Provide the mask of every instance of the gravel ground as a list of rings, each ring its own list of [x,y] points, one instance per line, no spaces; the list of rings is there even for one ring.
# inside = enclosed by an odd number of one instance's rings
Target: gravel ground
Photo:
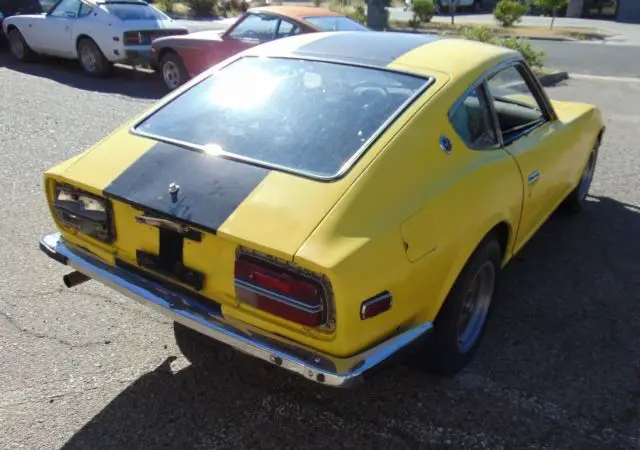
[[[15,65],[6,54],[0,54],[0,84],[2,91],[0,117],[1,178],[10,190],[0,191],[0,205],[6,215],[0,223],[0,243],[6,263],[0,267],[0,447],[5,448],[316,448],[519,448],[640,449],[640,245],[639,118],[640,84],[577,80],[549,90],[555,98],[593,101],[605,112],[608,128],[588,207],[580,218],[556,214],[505,272],[498,298],[499,304],[482,347],[471,367],[454,380],[428,377],[402,363],[386,369],[356,391],[330,390],[241,356],[209,374],[190,367],[173,343],[171,324],[162,317],[92,282],[66,291],[60,279],[66,270],[39,252],[36,239],[52,229],[41,188],[42,171],[86,148],[148,105],[163,91],[148,75],[122,71],[110,80],[87,80],[72,64],[50,63]]]

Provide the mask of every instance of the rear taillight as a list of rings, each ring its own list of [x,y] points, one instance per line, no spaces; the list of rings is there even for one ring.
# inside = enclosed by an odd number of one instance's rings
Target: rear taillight
[[[237,256],[235,263],[235,286],[238,299],[256,308],[294,322],[311,327],[318,327],[326,324],[328,320],[328,313],[327,290],[322,281],[292,269],[255,255],[241,252]]]
[[[110,202],[106,199],[68,185],[60,184],[56,184],[54,188],[54,197],[52,200],[52,205],[54,213],[58,220],[67,227],[73,228],[82,233],[108,243],[112,242],[115,236],[113,221],[112,210]]]
[[[124,33],[123,38],[123,44],[126,45],[139,45],[143,43],[144,39],[144,37],[142,33],[134,31],[129,31]]]

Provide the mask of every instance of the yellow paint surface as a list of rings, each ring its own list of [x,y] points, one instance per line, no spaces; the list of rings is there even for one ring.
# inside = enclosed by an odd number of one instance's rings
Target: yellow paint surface
[[[388,67],[433,76],[436,82],[376,141],[347,176],[330,184],[272,171],[222,225],[215,236],[208,234],[202,242],[189,242],[184,249],[184,264],[204,272],[208,278],[202,293],[221,303],[226,315],[336,355],[350,355],[385,338],[401,327],[434,319],[464,264],[484,236],[497,225],[508,230],[504,260],[505,265],[533,234],[559,202],[575,187],[602,123],[599,111],[586,104],[554,102],[560,120],[546,125],[509,148],[487,151],[470,151],[453,130],[446,113],[469,84],[490,67],[515,54],[493,46],[457,40],[442,40],[422,46],[398,58]],[[308,329],[240,304],[234,296],[233,265],[238,244],[284,259],[329,277],[334,294],[337,321],[334,333]],[[45,179],[64,181],[97,194],[151,147],[155,142],[128,134],[129,123],[87,152],[48,171]],[[112,247],[61,229],[65,238],[90,249],[110,263],[115,256],[135,264],[135,249],[158,252],[158,230],[135,222],[138,211],[122,202],[114,202],[117,238]],[[365,322],[359,318],[361,302],[386,290],[393,294],[393,309]],[[531,170],[540,170],[544,177],[533,187],[522,181]],[[448,155],[439,148],[439,136],[449,136],[454,150]],[[294,50],[292,42],[284,40],[277,51]],[[311,33],[300,45],[318,38]],[[252,51],[264,55],[266,47]]]

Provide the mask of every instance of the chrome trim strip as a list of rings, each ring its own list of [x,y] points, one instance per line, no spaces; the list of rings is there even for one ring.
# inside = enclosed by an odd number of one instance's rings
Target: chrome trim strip
[[[132,299],[161,313],[171,319],[243,352],[319,383],[334,387],[347,387],[361,381],[364,374],[410,344],[426,336],[432,326],[431,321],[421,324],[398,334],[365,351],[349,357],[336,357],[322,353],[287,339],[216,313],[214,308],[199,307],[197,301],[175,293],[155,282],[119,268],[108,265],[85,251],[65,242],[57,232],[41,237],[40,248],[50,257],[59,262],[64,262],[76,270]]]
[[[335,306],[335,302],[332,285],[326,275],[303,268],[289,261],[259,252],[239,245],[236,250],[236,259],[245,255],[258,259],[270,265],[274,265],[284,271],[293,273],[312,280],[319,284],[322,290],[322,307],[326,314],[324,318],[325,322],[318,326],[323,329],[331,331],[335,330],[336,325]]]
[[[324,309],[322,305],[311,306],[294,299],[260,287],[239,279],[234,279],[235,287],[247,290],[253,293],[267,297],[273,300],[287,305],[308,313],[315,313],[320,312]]]

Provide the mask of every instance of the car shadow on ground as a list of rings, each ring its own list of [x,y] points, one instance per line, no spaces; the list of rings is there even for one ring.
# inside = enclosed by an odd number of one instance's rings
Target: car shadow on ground
[[[638,351],[640,340],[640,208],[605,197],[591,197],[581,217],[558,211],[505,271],[488,332],[475,362],[455,379],[441,379],[423,374],[406,364],[392,365],[355,390],[336,390],[320,386],[244,356],[208,371],[188,367],[173,373],[167,360],[129,386],[68,441],[64,448],[158,448],[164,446],[198,448],[368,448],[369,442],[382,448],[418,448],[430,443],[451,443],[455,449],[475,445],[530,445],[539,443],[557,448],[632,448],[640,410],[640,373]]]
[[[78,62],[74,60],[61,59],[49,57],[38,57],[34,62],[24,63],[16,61],[4,46],[0,46],[0,67],[25,74],[44,78],[82,90],[127,96],[144,99],[158,99],[167,94],[157,74],[153,72],[137,70],[123,66],[114,66],[111,72],[105,78],[94,78],[84,74]]]

